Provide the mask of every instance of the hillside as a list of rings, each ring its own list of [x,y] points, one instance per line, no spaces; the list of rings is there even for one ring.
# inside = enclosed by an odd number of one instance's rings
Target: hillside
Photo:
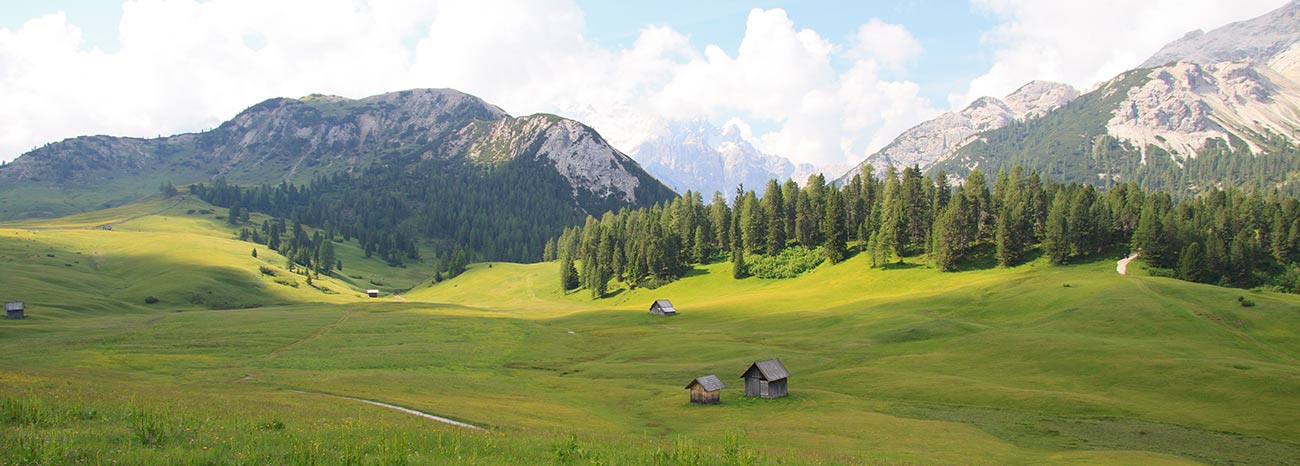
[[[232,458],[273,463],[370,462],[522,464],[526,463],[793,464],[837,463],[1012,464],[1285,464],[1300,454],[1295,387],[1300,386],[1300,298],[1278,293],[1236,290],[1145,276],[1136,265],[1128,276],[1116,275],[1113,257],[1070,266],[1050,266],[1040,259],[1015,268],[942,273],[914,262],[873,270],[864,254],[787,280],[732,279],[728,262],[707,264],[658,289],[617,289],[610,298],[592,301],[586,293],[561,294],[555,282],[557,264],[482,263],[449,282],[424,283],[398,296],[366,300],[357,293],[387,267],[344,242],[346,272],[365,279],[321,277],[319,285],[336,293],[280,284],[282,257],[252,256],[223,221],[189,210],[208,208],[190,199],[174,206],[162,200],[72,218],[0,227],[0,260],[6,268],[6,299],[26,299],[30,318],[0,322],[0,420],[0,463],[36,458],[100,458],[130,463],[201,462]],[[741,398],[738,374],[753,360],[778,356],[791,371],[791,396],[774,401]],[[467,431],[320,393],[378,400],[485,426],[489,434]],[[682,387],[690,378],[716,372],[726,384],[719,406],[690,406]],[[644,307],[659,298],[671,298],[681,314],[668,319],[649,316]],[[238,296],[235,307],[186,300],[195,296]],[[277,268],[278,277],[259,276],[258,264]],[[155,305],[141,301],[151,293],[162,299]],[[1242,308],[1239,295],[1256,303]],[[113,231],[92,227],[114,222]]]
[[[976,166],[987,174],[1018,165],[1064,180],[1105,185],[1132,180],[1149,189],[1162,188],[1188,195],[1214,187],[1279,188],[1291,193],[1300,192],[1300,152],[1296,149],[1300,136],[1300,38],[1300,3],[1295,2],[1257,19],[1231,24],[1202,35],[1190,35],[1165,47],[1148,62],[1147,67],[1128,71],[1064,106],[1040,118],[973,135],[971,143],[946,156],[931,169],[963,175]]]
[[[975,134],[1003,127],[1015,122],[1021,122],[1041,116],[1077,98],[1079,93],[1069,85],[1042,81],[1033,81],[1023,86],[1002,99],[991,97],[982,97],[958,112],[949,112],[911,128],[898,136],[888,145],[870,156],[842,176],[838,181],[844,184],[869,164],[879,173],[883,173],[886,167],[907,168],[915,165],[925,169],[973,141]]]
[[[470,177],[514,164],[528,165],[527,171],[541,169],[559,174],[566,186],[556,193],[584,214],[599,214],[606,209],[624,205],[648,205],[670,196],[672,192],[645,173],[635,162],[610,146],[592,129],[574,121],[546,115],[512,118],[502,110],[475,97],[452,90],[415,89],[354,100],[339,97],[314,95],[300,99],[274,98],[253,106],[211,131],[152,139],[89,136],[75,138],[41,147],[0,168],[0,219],[51,217],[117,205],[155,192],[164,181],[179,185],[223,178],[229,183],[247,185],[309,182],[321,176],[362,173],[366,170],[399,168],[409,172],[458,172]]]

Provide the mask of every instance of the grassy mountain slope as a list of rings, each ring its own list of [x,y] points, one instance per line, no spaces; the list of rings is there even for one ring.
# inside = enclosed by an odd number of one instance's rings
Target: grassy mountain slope
[[[557,291],[556,264],[477,263],[456,279],[376,300],[359,297],[368,280],[389,266],[345,256],[345,272],[366,278],[323,278],[317,283],[335,293],[279,284],[257,273],[259,263],[277,268],[284,260],[265,253],[255,260],[222,221],[199,213],[202,203],[157,200],[112,211],[0,228],[0,264],[6,268],[4,297],[28,300],[30,319],[0,322],[0,444],[6,463],[26,455],[173,462],[231,459],[285,463],[353,460],[506,464],[557,462],[716,464],[753,454],[756,463],[1022,463],[1095,464],[1284,463],[1300,455],[1300,411],[1293,402],[1300,394],[1300,298],[1115,273],[1112,260],[1056,268],[1037,261],[1022,267],[943,274],[912,264],[872,271],[862,256],[788,280],[731,280],[729,263],[709,264],[660,289],[623,290],[600,302]],[[777,401],[740,398],[739,372],[751,361],[778,356],[792,371],[791,396]],[[346,395],[394,403],[491,428],[489,435],[457,430],[379,408],[311,393]],[[728,385],[718,407],[691,406],[681,388],[692,377],[716,372]],[[655,298],[672,298],[681,315],[657,319],[644,311]],[[143,445],[141,419],[152,419],[165,434],[161,445]],[[400,284],[419,275],[407,268],[408,273],[384,278]],[[126,218],[109,232],[92,226]],[[1236,298],[1243,294],[1258,305],[1242,308]],[[148,293],[162,298],[156,305],[142,303]]]

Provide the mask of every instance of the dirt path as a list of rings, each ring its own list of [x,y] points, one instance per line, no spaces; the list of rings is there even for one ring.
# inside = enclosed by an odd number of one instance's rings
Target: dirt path
[[[1138,257],[1139,255],[1138,253],[1134,253],[1129,256],[1117,262],[1117,272],[1121,275],[1126,275],[1128,266],[1130,262]]]
[[[318,395],[350,400],[373,405],[417,416],[446,424],[478,431],[486,431],[486,429],[477,426],[411,409],[371,400],[344,396],[296,390],[291,390],[297,393],[310,394]]]

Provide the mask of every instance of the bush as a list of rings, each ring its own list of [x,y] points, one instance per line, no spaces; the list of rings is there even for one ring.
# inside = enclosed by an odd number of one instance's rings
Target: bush
[[[154,304],[159,302],[160,301],[157,297],[150,295],[145,298],[144,301],[147,304]]]
[[[1251,300],[1250,300],[1243,296],[1239,296],[1237,300],[1239,304],[1243,307],[1252,307],[1256,304]]]
[[[275,270],[269,267],[263,265],[259,267],[259,272],[263,275],[272,276],[272,277],[276,276]]]
[[[823,248],[808,249],[802,246],[794,246],[785,249],[775,256],[756,256],[745,265],[748,275],[766,279],[773,279],[792,278],[802,274],[820,265],[825,259]]]

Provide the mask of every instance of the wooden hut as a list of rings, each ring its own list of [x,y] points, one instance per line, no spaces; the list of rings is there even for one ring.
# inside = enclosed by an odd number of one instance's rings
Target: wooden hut
[[[673,316],[677,314],[671,302],[666,299],[656,300],[649,308],[649,313],[662,316]]]
[[[720,390],[724,388],[722,381],[715,375],[712,374],[694,379],[684,388],[690,390],[690,402],[696,404],[715,404],[720,402]]]
[[[6,318],[11,319],[21,319],[25,317],[25,311],[24,302],[20,301],[13,302],[9,302],[5,304]]]
[[[753,397],[774,398],[782,397],[788,394],[788,383],[789,372],[777,358],[753,363],[741,376],[745,381],[745,396]]]
[[[366,295],[371,298],[375,298],[379,296],[380,291],[377,289],[370,289],[366,290]]]

